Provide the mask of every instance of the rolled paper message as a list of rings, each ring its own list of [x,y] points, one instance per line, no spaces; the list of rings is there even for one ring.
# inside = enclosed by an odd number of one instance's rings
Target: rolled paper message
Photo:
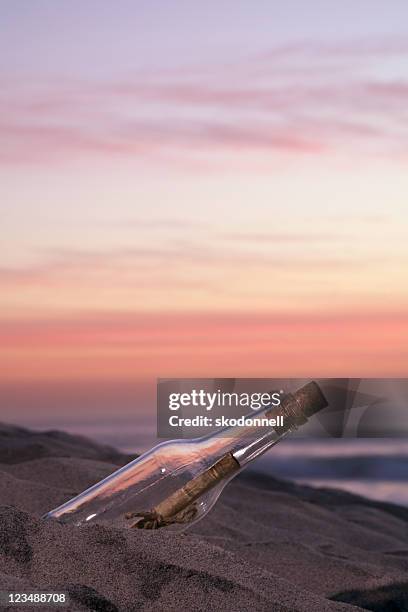
[[[209,468],[191,480],[185,485],[161,502],[150,511],[143,513],[127,513],[126,519],[140,517],[132,526],[134,527],[148,529],[155,529],[173,522],[188,522],[195,514],[192,504],[201,496],[212,489],[225,478],[230,476],[240,468],[240,464],[231,453],[228,453]],[[191,508],[191,512],[184,514],[184,512],[187,508]]]

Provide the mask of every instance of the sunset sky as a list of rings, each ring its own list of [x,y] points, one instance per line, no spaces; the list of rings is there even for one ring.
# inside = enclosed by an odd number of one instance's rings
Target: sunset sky
[[[154,378],[161,376],[406,376],[408,368],[408,6],[405,0],[388,3],[374,0],[258,2],[99,1],[11,1],[0,4],[0,192],[2,257],[0,264],[0,390],[5,420],[34,423],[73,418],[96,418],[154,410]]]

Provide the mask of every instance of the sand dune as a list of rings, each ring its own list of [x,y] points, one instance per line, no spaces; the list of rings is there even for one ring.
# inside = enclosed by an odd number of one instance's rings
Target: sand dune
[[[0,463],[16,463],[44,457],[74,457],[94,459],[111,462],[120,465],[131,458],[119,452],[112,447],[98,444],[89,439],[82,436],[73,436],[65,432],[53,430],[42,432],[34,432],[21,427],[0,423]]]
[[[94,525],[78,528],[40,520],[40,515],[111,472],[127,458],[116,451],[68,434],[39,434],[7,426],[0,432],[0,589],[28,589],[32,588],[63,589],[70,594],[70,610],[95,610],[111,612],[197,610],[304,612],[352,610],[408,610],[408,509],[388,504],[373,502],[346,493],[302,487],[267,477],[244,474],[231,483],[210,515],[184,534],[122,530]]]

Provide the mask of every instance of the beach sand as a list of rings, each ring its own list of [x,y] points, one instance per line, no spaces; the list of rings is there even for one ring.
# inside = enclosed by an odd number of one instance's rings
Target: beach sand
[[[216,506],[206,518],[183,534],[160,531],[123,530],[94,525],[78,528],[40,519],[42,515],[107,475],[132,458],[81,437],[58,432],[38,433],[1,424],[0,429],[0,590],[63,590],[70,595],[70,605],[61,610],[93,610],[105,612],[200,610],[229,611],[308,612],[352,610],[408,611],[408,508],[372,501],[339,491],[301,486],[262,475],[244,473],[229,484]],[[27,610],[31,608],[13,606],[13,610]]]

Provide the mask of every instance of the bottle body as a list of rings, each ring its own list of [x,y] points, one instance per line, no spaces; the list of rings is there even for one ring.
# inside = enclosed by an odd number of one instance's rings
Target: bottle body
[[[310,383],[292,395],[287,395],[281,406],[264,408],[248,416],[245,426],[230,427],[198,439],[166,441],[160,444],[69,501],[48,513],[45,517],[80,526],[93,522],[113,524],[118,527],[128,526],[147,529],[165,527],[176,530],[182,530],[201,519],[213,506],[226,484],[250,463],[299,426],[306,422],[308,417],[327,404],[316,383]]]
[[[201,496],[194,516],[188,523],[196,522],[213,506],[226,484],[256,456],[269,448],[271,444],[278,441],[281,436],[272,429],[266,431],[251,427],[238,430],[233,428],[197,439],[165,441],[66,503],[47,514],[45,518],[55,518],[63,522],[80,525],[92,522],[115,524],[119,527],[128,526],[126,515],[137,510],[148,510],[204,472],[227,454],[239,453],[242,459],[231,472],[223,477],[222,481]],[[172,529],[181,530],[187,526],[182,522],[171,525]],[[256,414],[262,417],[266,410]]]

